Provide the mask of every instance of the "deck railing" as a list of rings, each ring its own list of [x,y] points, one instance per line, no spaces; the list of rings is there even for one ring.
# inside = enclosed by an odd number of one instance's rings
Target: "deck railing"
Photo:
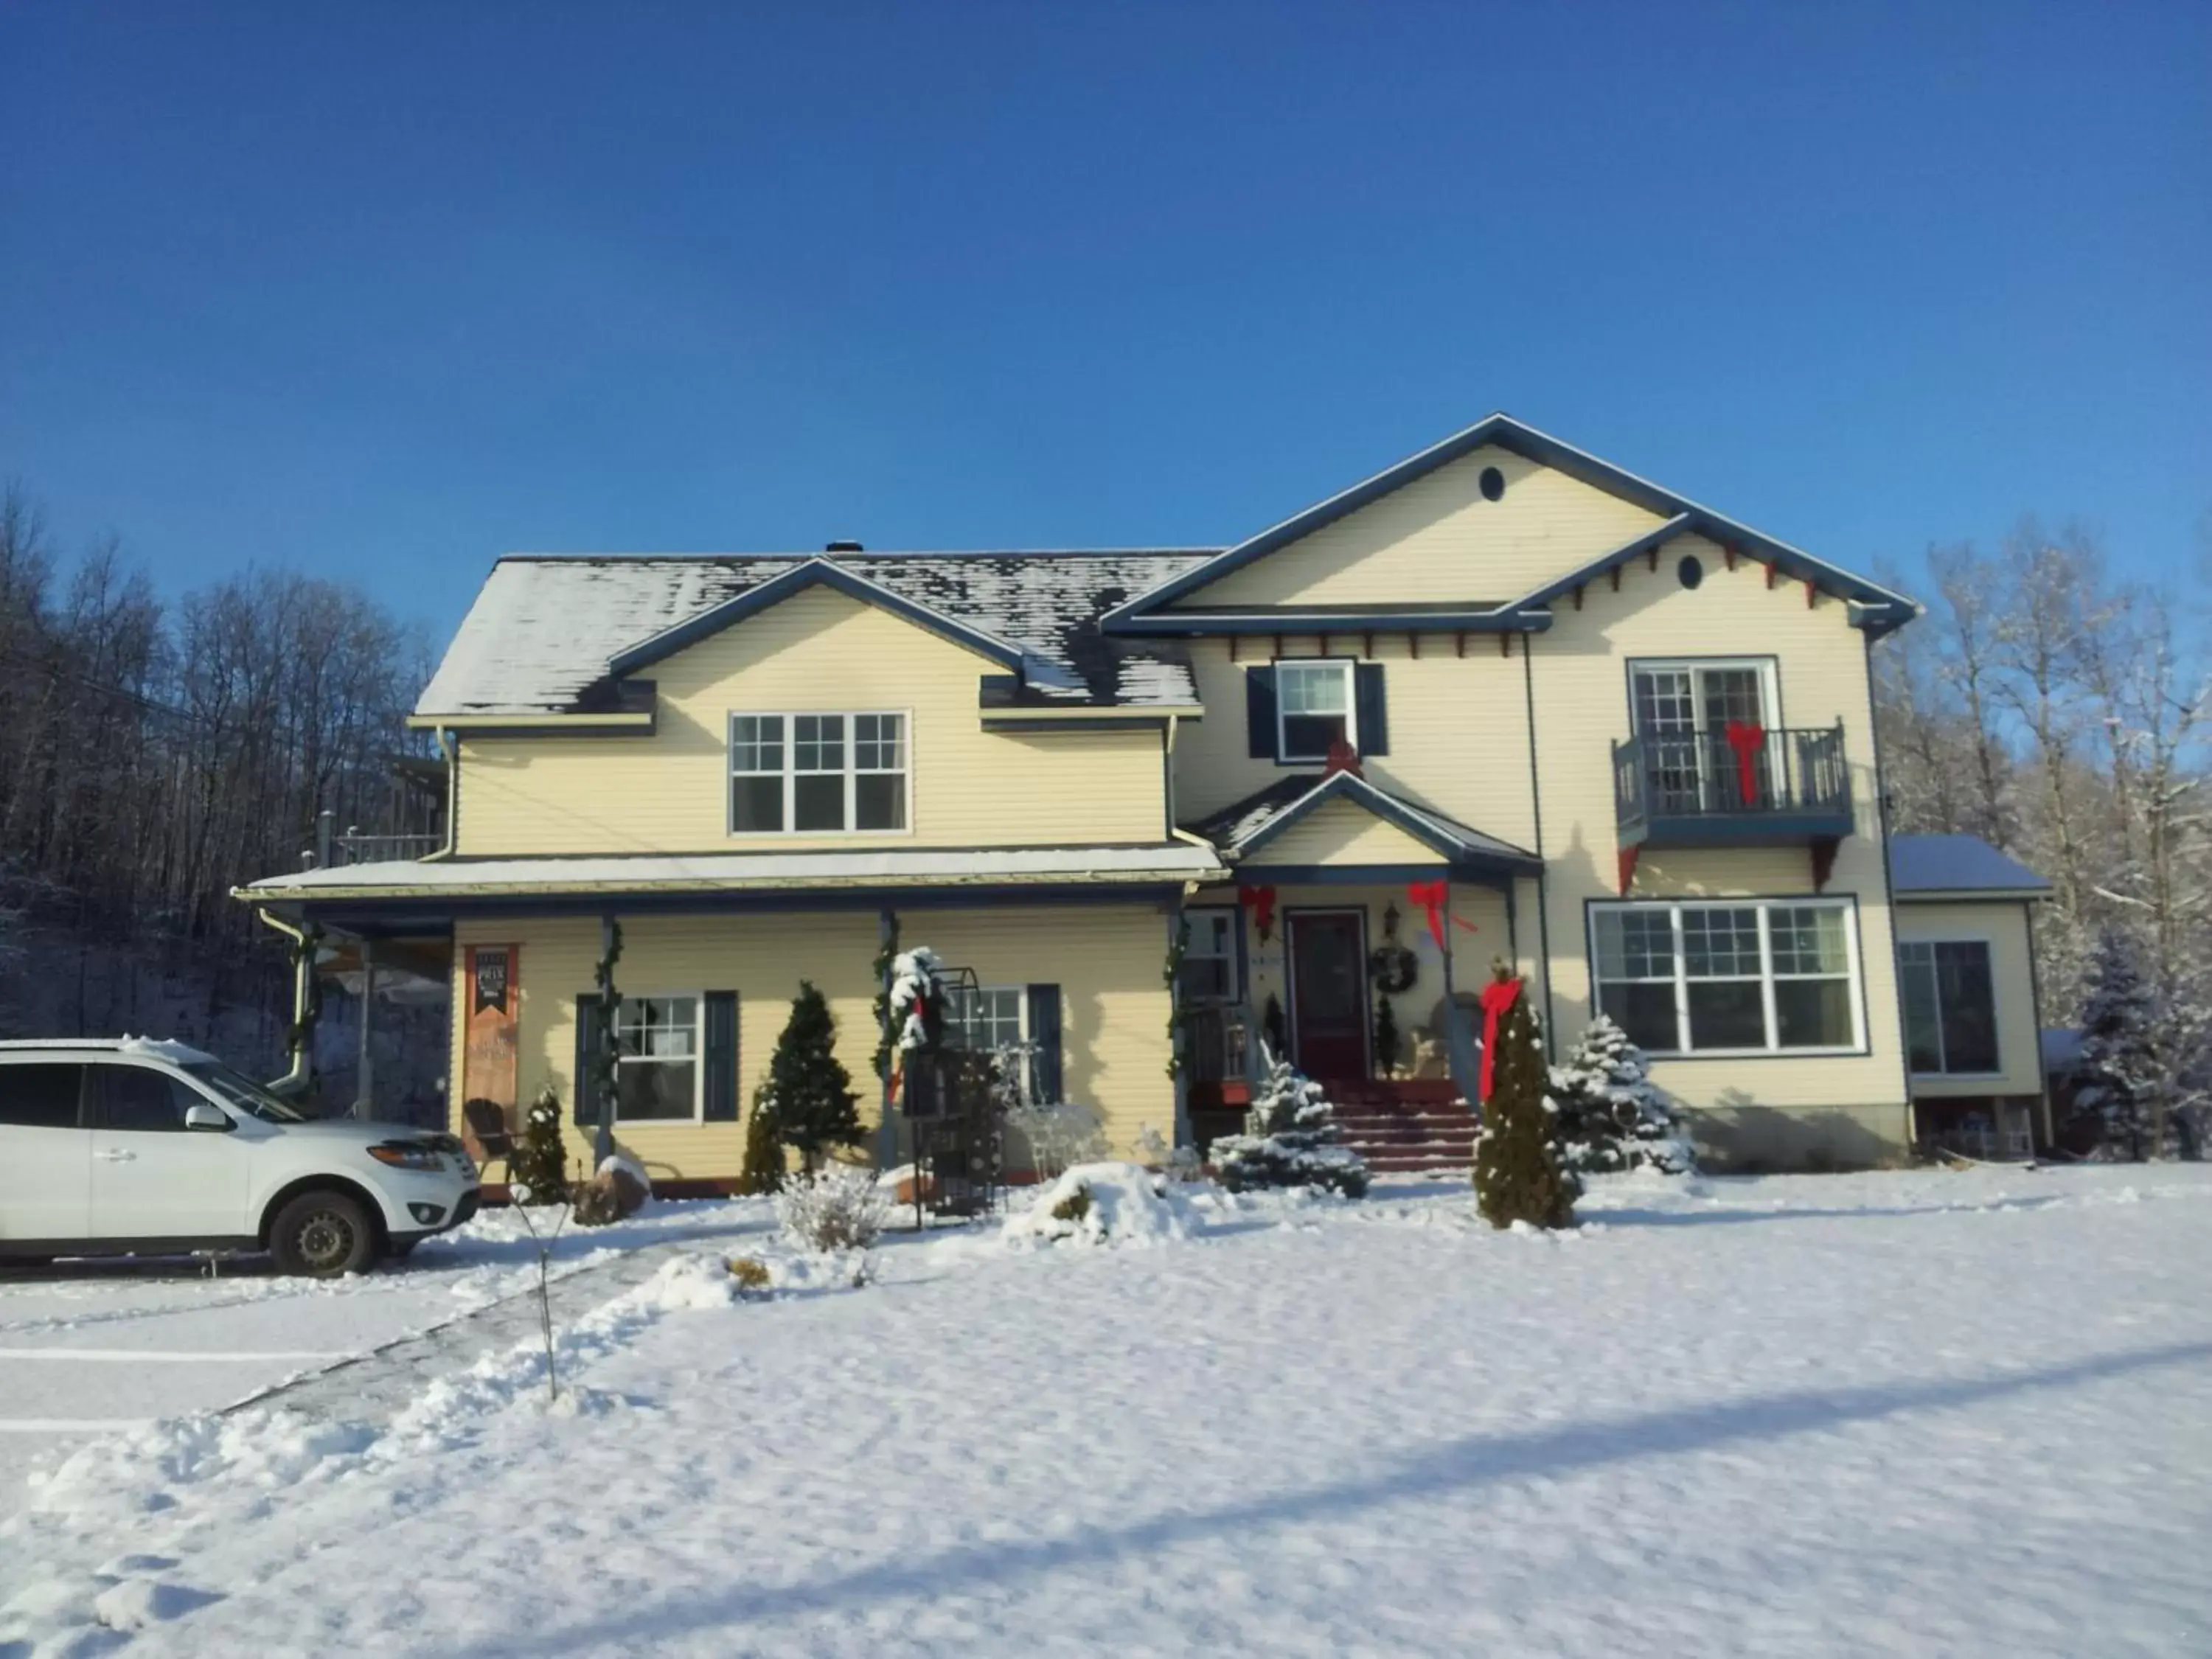
[[[1618,825],[1624,833],[1647,831],[1655,822],[1741,820],[1790,815],[1849,816],[1851,805],[1841,721],[1829,728],[1778,728],[1731,737],[1725,733],[1644,734],[1613,744]]]

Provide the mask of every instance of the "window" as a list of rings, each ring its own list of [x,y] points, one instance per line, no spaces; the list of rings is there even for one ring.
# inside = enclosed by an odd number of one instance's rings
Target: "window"
[[[1035,1097],[1035,1067],[1030,1053],[1026,1017],[1027,997],[1023,988],[969,988],[946,986],[943,1036],[946,1045],[975,1054],[994,1054],[1011,1048],[1018,1058],[1014,1067],[1021,1098],[1025,1102]]]
[[[1224,909],[1194,909],[1187,913],[1190,933],[1181,967],[1179,989],[1185,1000],[1218,1000],[1231,999],[1238,995],[1236,953],[1236,913]]]
[[[1278,755],[1283,761],[1325,760],[1332,745],[1340,741],[1358,747],[1354,722],[1353,663],[1338,660],[1279,661],[1275,665],[1279,726]]]
[[[1593,908],[1593,958],[1598,1006],[1640,1046],[1656,1054],[1761,1053],[1855,1048],[1863,1040],[1855,939],[1844,902],[1765,901],[1723,905],[1634,904]]]
[[[0,1126],[49,1128],[73,1128],[79,1126],[79,1094],[82,1066],[73,1063],[30,1063],[0,1066]]]
[[[104,1127],[112,1131],[137,1132],[183,1131],[187,1107],[201,1103],[201,1097],[186,1085],[164,1073],[137,1066],[100,1065],[91,1068],[101,1086]]]
[[[1644,746],[1651,810],[1674,815],[1735,808],[1745,804],[1737,757],[1726,735],[1731,725],[1755,725],[1771,732],[1777,723],[1771,714],[1778,703],[1771,663],[1754,661],[1698,661],[1633,663],[1631,672],[1632,724]],[[1771,736],[1754,757],[1753,800],[1765,798],[1773,764],[1768,751],[1781,739]]]
[[[1990,1075],[2001,1071],[1990,945],[1981,940],[1901,943],[1899,949],[1907,1042],[1911,1071],[1917,1074]]]
[[[699,1115],[700,1065],[699,999],[692,994],[623,998],[617,1020],[617,1048],[616,1102],[617,1121],[651,1120],[696,1120]]]
[[[905,715],[893,713],[842,714],[739,714],[730,716],[731,833],[739,835],[902,831],[908,827]]]

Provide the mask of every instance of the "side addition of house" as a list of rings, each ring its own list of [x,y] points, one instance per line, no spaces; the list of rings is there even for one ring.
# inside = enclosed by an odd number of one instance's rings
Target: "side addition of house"
[[[262,880],[239,895],[289,927],[446,957],[454,984],[451,1098],[509,1114],[549,1084],[578,1113],[595,1112],[581,1060],[598,964],[619,926],[616,1135],[662,1178],[725,1182],[740,1168],[743,1119],[802,977],[828,994],[848,1066],[869,1085],[880,948],[891,933],[957,969],[948,1027],[962,1045],[1024,1048],[1023,1092],[1089,1107],[1116,1152],[1133,1152],[1146,1130],[1200,1143],[1238,1119],[1261,1043],[1279,1046],[1340,1097],[1433,1129],[1382,1149],[1387,1168],[1464,1163],[1471,1000],[1498,961],[1523,975],[1555,1041],[1605,1012],[1655,1056],[1654,1079],[1685,1103],[1709,1156],[1751,1164],[1869,1164],[1901,1156],[1915,1136],[1914,1100],[1959,1076],[2017,1115],[2040,1078],[1951,1067],[1988,1059],[1937,1016],[1934,1069],[1912,987],[1960,970],[1949,894],[1893,892],[1881,815],[1868,651],[1917,613],[1911,600],[1498,415],[1230,547],[1102,552],[906,553],[501,559],[417,706],[449,767],[445,843],[424,860],[337,865]],[[2014,987],[1993,966],[2002,1020]]]

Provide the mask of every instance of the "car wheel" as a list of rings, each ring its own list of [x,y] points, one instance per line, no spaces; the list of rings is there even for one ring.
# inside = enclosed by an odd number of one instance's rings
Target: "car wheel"
[[[335,1191],[314,1191],[294,1198],[278,1213],[270,1232],[270,1252],[280,1271],[289,1275],[331,1278],[366,1269],[375,1252],[377,1238],[366,1212],[356,1200]]]

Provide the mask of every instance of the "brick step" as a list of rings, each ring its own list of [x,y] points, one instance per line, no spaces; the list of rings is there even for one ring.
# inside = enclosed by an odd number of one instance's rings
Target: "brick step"
[[[1442,1140],[1472,1140],[1478,1130],[1471,1121],[1405,1119],[1401,1120],[1337,1121],[1340,1135],[1351,1140],[1368,1137],[1402,1138],[1408,1135]]]
[[[1348,1111],[1340,1110],[1334,1115],[1334,1121],[1340,1126],[1350,1124],[1431,1124],[1464,1127],[1472,1130],[1478,1121],[1471,1113],[1448,1109],[1388,1111],[1364,1108]]]
[[[1322,1081],[1326,1098],[1337,1105],[1369,1103],[1391,1104],[1414,1103],[1454,1105],[1461,1103],[1460,1090],[1453,1081],[1447,1079],[1377,1079]]]
[[[1467,1179],[1471,1167],[1471,1157],[1431,1158],[1398,1153],[1391,1153],[1366,1158],[1364,1162],[1372,1175],[1423,1174],[1457,1179]]]

